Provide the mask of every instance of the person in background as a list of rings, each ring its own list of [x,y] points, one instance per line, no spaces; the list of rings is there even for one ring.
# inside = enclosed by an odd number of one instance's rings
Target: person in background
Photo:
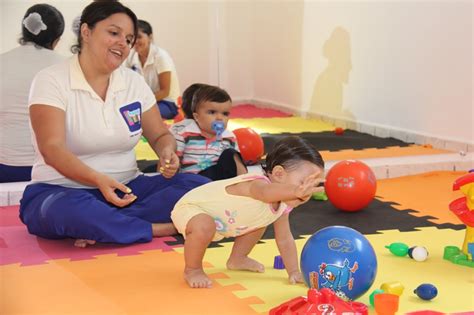
[[[266,158],[265,175],[246,174],[229,179],[211,182],[186,193],[177,203],[171,214],[172,219],[178,231],[185,237],[184,254],[185,263],[184,278],[191,288],[208,288],[212,286],[212,281],[204,272],[202,262],[207,247],[211,241],[217,241],[227,237],[236,237],[230,256],[227,261],[227,268],[233,270],[246,270],[256,272],[264,272],[264,266],[248,256],[254,246],[261,238],[267,226],[273,223],[276,243],[284,263],[290,283],[304,282],[299,268],[296,245],[290,229],[289,214],[294,208],[308,201],[314,193],[324,191],[324,187],[318,187],[324,180],[324,162],[319,152],[310,144],[300,137],[293,136],[280,139]]]
[[[177,100],[180,94],[180,90],[179,83],[174,63],[167,51],[157,46],[153,42],[153,31],[151,25],[146,21],[142,20],[138,20],[138,34],[135,46],[126,62],[126,66],[138,72],[143,76],[155,95],[156,100],[162,117],[166,119],[172,119],[178,114]]]
[[[69,59],[40,71],[33,80],[29,101],[31,122],[35,137],[36,157],[32,172],[32,183],[26,187],[20,203],[20,217],[30,233],[49,239],[74,238],[76,247],[84,247],[98,242],[126,244],[151,241],[154,236],[175,235],[176,230],[171,222],[170,213],[178,199],[190,190],[209,181],[206,177],[190,174],[175,174],[179,167],[179,159],[175,153],[176,142],[161,118],[154,95],[142,76],[122,66],[135,42],[137,31],[137,19],[135,14],[120,2],[92,2],[82,12],[78,43],[72,50],[77,53]],[[160,159],[158,165],[161,175],[145,176],[138,171],[134,148],[143,134]]]
[[[177,140],[177,154],[180,158],[181,162],[181,172],[199,174],[214,180],[224,179],[247,173],[247,169],[240,154],[237,141],[235,135],[231,131],[226,129],[229,118],[232,102],[228,93],[224,90],[215,86],[205,85],[194,92],[191,106],[193,114],[193,119],[187,119],[171,126],[170,130]]]
[[[53,6],[46,4],[36,4],[27,9],[22,21],[22,35],[19,41],[20,46],[0,55],[0,183],[6,182],[29,181],[31,177],[31,170],[35,155],[31,139],[30,122],[28,110],[28,98],[31,82],[38,71],[66,59],[54,51],[63,33],[65,25],[63,15]]]

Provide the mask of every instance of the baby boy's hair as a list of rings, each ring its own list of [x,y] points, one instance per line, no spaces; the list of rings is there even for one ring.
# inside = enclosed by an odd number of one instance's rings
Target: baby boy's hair
[[[191,119],[193,118],[192,103],[193,97],[196,91],[201,88],[209,86],[209,85],[202,83],[194,83],[185,89],[182,95],[182,103],[181,107],[184,113],[185,117],[186,118]]]
[[[300,137],[296,136],[290,136],[282,139],[275,143],[273,148],[266,158],[264,168],[267,173],[271,173],[271,172],[275,166],[280,165],[286,169],[290,169],[295,166],[298,162],[307,161],[316,165],[322,169],[324,169],[324,161],[321,155],[312,144]]]
[[[232,101],[230,96],[225,90],[220,88],[216,86],[207,85],[198,89],[193,95],[191,108],[193,113],[196,112],[200,104],[209,101],[211,102],[224,103],[228,101]]]

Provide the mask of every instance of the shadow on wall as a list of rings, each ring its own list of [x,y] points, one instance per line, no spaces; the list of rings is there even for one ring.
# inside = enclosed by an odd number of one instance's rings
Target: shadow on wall
[[[350,36],[347,30],[341,27],[337,27],[333,31],[330,37],[323,45],[323,55],[328,61],[327,67],[323,71],[318,77],[315,84],[311,100],[311,111],[315,113],[343,118],[351,120],[355,120],[353,114],[346,109],[343,109],[343,85],[348,83],[350,71],[352,70]]]

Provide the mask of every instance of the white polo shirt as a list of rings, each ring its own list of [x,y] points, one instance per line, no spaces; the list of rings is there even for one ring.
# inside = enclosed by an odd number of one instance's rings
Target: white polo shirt
[[[126,66],[134,70],[144,76],[145,80],[155,94],[160,89],[159,80],[159,74],[166,72],[171,72],[171,78],[169,95],[163,100],[171,101],[177,103],[177,100],[180,95],[180,87],[174,63],[167,51],[153,44],[150,44],[150,50],[146,61],[144,67],[142,67],[138,54],[135,50],[132,50],[126,62]]]
[[[31,89],[29,105],[40,104],[52,106],[65,111],[66,143],[69,150],[90,167],[100,172],[108,175],[123,183],[127,183],[140,174],[137,167],[134,149],[139,140],[142,133],[141,124],[141,114],[154,106],[156,101],[152,92],[142,77],[136,73],[124,67],[120,67],[111,74],[105,102],[100,98],[86,81],[76,55],[66,61],[42,70],[34,79]],[[53,168],[45,163],[34,138],[34,145],[36,149],[36,156],[32,172],[32,182],[42,182],[70,187],[87,187],[63,176]]]
[[[34,150],[31,138],[30,123],[28,107],[28,97],[31,83],[35,75],[41,70],[47,67],[65,60],[65,57],[51,50],[44,48],[37,48],[34,44],[30,43],[18,47],[0,55],[0,164],[13,166],[32,166],[34,159]]]

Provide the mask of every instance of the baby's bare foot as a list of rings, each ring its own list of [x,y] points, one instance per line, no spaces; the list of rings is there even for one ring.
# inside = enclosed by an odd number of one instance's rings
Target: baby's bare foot
[[[188,284],[191,288],[211,288],[212,286],[212,281],[205,273],[202,269],[185,269],[184,273],[184,277]]]
[[[245,257],[234,258],[230,258],[227,262],[227,268],[230,270],[246,270],[250,271],[263,273],[265,270],[264,265],[255,260],[245,256]]]
[[[78,247],[83,248],[87,247],[89,245],[93,245],[97,242],[94,240],[79,239],[75,240],[74,246]]]

